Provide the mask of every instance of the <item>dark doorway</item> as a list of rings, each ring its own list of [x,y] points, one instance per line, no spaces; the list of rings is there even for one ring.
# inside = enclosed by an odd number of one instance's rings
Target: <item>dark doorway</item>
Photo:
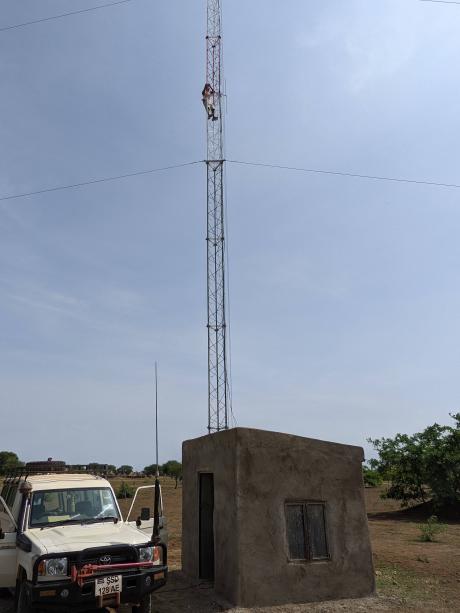
[[[214,581],[214,526],[213,522],[214,506],[214,485],[212,473],[200,473],[199,478],[199,511],[200,531],[199,538],[200,542],[199,549],[199,566],[200,578],[209,581]]]

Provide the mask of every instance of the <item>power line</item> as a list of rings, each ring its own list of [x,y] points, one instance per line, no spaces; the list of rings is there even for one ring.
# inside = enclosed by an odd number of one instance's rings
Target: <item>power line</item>
[[[122,4],[134,1],[132,0],[117,0],[117,1],[104,4],[79,10],[57,15],[30,21],[12,25],[3,27],[0,28],[0,32],[14,29],[24,27],[35,24],[62,18],[74,15],[79,14],[85,13]]]
[[[355,173],[320,169],[293,167],[280,165],[255,162],[251,162],[238,160],[227,160],[228,163],[242,165],[288,170],[308,173],[330,175],[380,181],[394,182],[430,186],[436,187],[460,189],[460,184],[454,184],[437,182],[426,180],[420,180],[382,176],[367,175]]]
[[[453,4],[460,5],[460,2],[455,0],[417,0],[420,2],[440,3],[443,4]]]
[[[438,182],[427,180],[412,179],[397,177],[370,175],[340,171],[311,168],[294,167],[282,165],[238,160],[226,160],[227,163],[231,164],[293,171],[298,172],[355,178],[360,179],[411,184],[443,188],[460,189],[460,184]],[[10,200],[57,191],[65,190],[124,179],[139,176],[205,163],[207,161],[201,160],[191,162],[140,171],[84,181],[77,183],[58,186],[16,194],[0,196],[0,201]]]
[[[185,163],[147,170],[123,174],[115,176],[85,181],[73,184],[52,187],[34,191],[0,197],[0,201],[8,200],[46,193],[63,190],[71,189],[101,183],[108,182],[159,172],[190,166],[202,163],[202,160]]]

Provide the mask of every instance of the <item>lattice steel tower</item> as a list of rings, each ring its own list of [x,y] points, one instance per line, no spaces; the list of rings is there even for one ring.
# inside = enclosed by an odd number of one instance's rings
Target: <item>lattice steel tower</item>
[[[207,298],[208,360],[208,429],[210,433],[228,428],[228,415],[229,393],[227,366],[226,286],[225,269],[224,186],[224,149],[222,73],[222,23],[221,0],[207,0],[207,36],[206,85],[202,96],[208,114],[207,123]],[[204,92],[208,86],[207,97]]]

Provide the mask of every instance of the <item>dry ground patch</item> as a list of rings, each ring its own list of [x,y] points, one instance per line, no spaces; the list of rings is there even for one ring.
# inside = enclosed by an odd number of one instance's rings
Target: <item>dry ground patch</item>
[[[422,543],[419,539],[420,532],[418,526],[427,517],[401,512],[397,502],[381,499],[382,488],[367,488],[365,491],[379,598],[360,601],[349,601],[321,604],[258,609],[267,613],[297,613],[304,611],[331,613],[338,611],[351,612],[370,611],[415,611],[419,612],[444,611],[454,611],[460,613],[460,523],[448,523],[447,532],[441,535],[436,543]],[[169,565],[172,572],[169,584],[155,597],[156,613],[172,613],[176,611],[189,611],[193,613],[204,613],[226,610],[214,595],[209,586],[191,587],[177,571],[181,568],[181,521],[182,507],[181,488],[175,489],[174,480],[166,478],[162,480],[163,496],[169,531]],[[139,504],[139,508],[148,504]]]
[[[447,532],[439,536],[438,543],[420,543],[418,525],[424,518],[410,513],[401,513],[397,504],[380,498],[381,489],[366,489],[366,500],[379,596],[373,599],[257,609],[252,609],[250,613],[332,613],[415,612],[422,613],[441,612],[460,612],[460,524],[453,522],[448,523]],[[178,571],[181,566],[181,540],[182,492],[180,486],[176,490],[174,479],[162,478],[163,501],[168,522],[170,582],[154,597],[154,613],[212,613],[229,610],[233,613],[241,613],[240,609],[230,609],[215,596],[210,585],[191,586]],[[142,494],[134,511],[134,516],[140,513],[140,507],[150,506],[153,511],[153,496],[150,490]],[[9,596],[0,594],[0,613],[12,613],[12,602]],[[123,479],[133,487],[152,483],[152,479]],[[131,500],[120,500],[123,513],[127,513]],[[112,480],[115,491],[119,490],[122,478]]]

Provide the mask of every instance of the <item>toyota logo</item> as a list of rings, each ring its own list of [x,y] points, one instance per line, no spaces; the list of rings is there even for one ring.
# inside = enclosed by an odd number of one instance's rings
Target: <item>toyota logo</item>
[[[111,558],[109,555],[105,555],[101,557],[100,556],[99,562],[104,565],[106,565],[110,564],[111,560]]]

